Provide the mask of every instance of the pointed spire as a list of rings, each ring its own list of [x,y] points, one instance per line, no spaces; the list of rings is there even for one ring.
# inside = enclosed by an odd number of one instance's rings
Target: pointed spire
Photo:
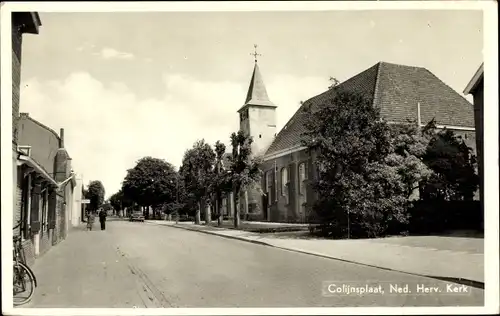
[[[269,99],[259,68],[257,63],[255,63],[253,74],[250,83],[245,102],[245,105],[275,106]]]

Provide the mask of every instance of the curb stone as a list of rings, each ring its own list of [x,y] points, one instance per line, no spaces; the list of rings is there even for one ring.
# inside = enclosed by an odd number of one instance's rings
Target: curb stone
[[[338,258],[314,252],[288,248],[274,245],[265,242],[253,240],[242,237],[231,236],[219,234],[215,232],[196,229],[174,225],[165,225],[157,223],[149,222],[147,223],[160,226],[179,228],[186,230],[213,235],[225,238],[238,240],[261,245],[283,250],[298,253],[344,262],[358,265],[368,267],[407,274],[410,275],[423,277],[435,279],[448,282],[460,284],[484,290],[484,282],[477,281],[469,279],[452,277],[435,276],[422,274],[400,270],[358,262],[346,259]]]
[[[276,247],[272,245],[264,242],[249,239],[242,237],[232,236],[226,235],[222,235],[215,232],[203,230],[193,229],[191,228],[174,225],[166,225],[155,223],[149,222],[147,223],[152,224],[160,226],[172,227],[186,230],[191,231],[203,233],[213,235],[230,239],[238,240],[242,241],[256,244],[265,246],[274,247]]]

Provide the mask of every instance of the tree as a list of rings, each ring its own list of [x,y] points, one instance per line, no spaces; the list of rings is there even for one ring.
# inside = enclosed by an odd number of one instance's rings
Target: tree
[[[89,210],[95,212],[102,205],[104,201],[105,191],[104,187],[101,181],[97,180],[95,180],[90,182],[87,189],[85,193],[85,198],[90,200],[90,203],[88,205]]]
[[[101,207],[103,210],[107,212],[107,211],[112,210],[113,210],[113,208],[111,204],[109,204],[111,203],[107,201],[103,203]]]
[[[394,129],[381,119],[379,109],[373,106],[372,102],[361,95],[338,89],[329,103],[314,109],[305,109],[310,115],[305,125],[307,129],[303,136],[303,143],[317,156],[318,178],[312,185],[320,197],[313,209],[316,216],[325,229],[325,233],[340,236],[349,235],[376,237],[385,233],[392,227],[407,223],[409,216],[407,211],[409,204],[408,197],[414,185],[422,177],[417,173],[425,168],[413,151],[419,149],[418,142],[413,141],[418,129],[410,129],[403,125]]]
[[[223,196],[232,191],[232,187],[231,182],[228,171],[224,166],[223,162],[226,150],[226,146],[221,142],[217,141],[215,145],[215,152],[216,156],[214,168],[214,174],[212,186],[212,190],[215,200],[216,212],[218,216],[218,225],[221,226],[223,219],[223,215],[221,211],[221,200]]]
[[[126,198],[126,197],[121,189],[119,191],[115,193],[110,197],[109,201],[111,205],[114,209],[116,211],[120,211],[124,209],[125,208],[132,206],[132,201]]]
[[[175,179],[177,178],[177,174],[172,164],[169,163],[164,160],[147,156],[139,160],[134,168],[128,170],[122,186],[123,195],[144,208],[152,207],[155,215],[166,201],[175,201],[176,188]],[[149,211],[144,215],[149,219]]]
[[[195,216],[195,223],[199,224],[201,220],[200,218],[200,214],[202,206],[209,202],[210,189],[213,181],[213,168],[215,164],[215,154],[211,146],[202,139],[196,142],[191,149],[187,150],[184,155],[180,172],[185,184],[185,188],[189,193],[188,200],[197,204],[197,208]]]
[[[252,185],[259,181],[261,176],[261,170],[258,168],[261,162],[260,159],[251,157],[251,145],[253,141],[251,137],[247,136],[241,129],[238,133],[232,133],[230,138],[232,147],[232,154],[229,158],[230,162],[228,182],[232,186],[235,210],[234,223],[234,227],[238,229],[240,222],[239,197],[242,190],[246,190]]]
[[[476,156],[472,154],[472,149],[468,147],[462,139],[458,137],[450,130],[444,129],[433,136],[429,143],[423,156],[424,161],[434,172],[433,176],[425,183],[423,193],[425,199],[434,200],[450,201],[457,200],[472,200],[475,192],[479,184],[479,178],[476,173],[477,161]]]
[[[405,187],[407,198],[411,196],[415,190],[420,189],[421,184],[429,180],[433,175],[433,170],[428,167],[424,160],[429,143],[436,133],[436,127],[435,120],[431,120],[427,125],[422,128],[418,127],[418,123],[413,120],[407,120],[407,124],[395,124],[391,126],[391,139],[393,148],[393,152],[386,157],[387,164],[398,168],[398,173],[402,176],[402,180]]]
[[[337,87],[340,82],[337,78],[330,76],[329,81],[330,81],[330,85],[328,87],[329,90],[334,88]]]

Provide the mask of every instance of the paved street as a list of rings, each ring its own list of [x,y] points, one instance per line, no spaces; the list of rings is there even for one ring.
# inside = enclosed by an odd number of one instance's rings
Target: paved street
[[[172,227],[143,223],[132,223],[121,221],[108,222],[107,231],[96,230],[89,232],[80,227],[71,233],[66,241],[37,260],[34,270],[39,280],[39,286],[33,300],[27,307],[262,307],[314,307],[347,306],[460,306],[483,305],[484,290],[468,288],[469,294],[446,293],[447,283],[433,279],[415,276],[347,263],[219,237]],[[375,286],[382,285],[385,294],[346,295],[326,296],[322,293],[324,281],[333,281],[337,286],[343,283],[365,287],[367,280],[373,280],[369,283]],[[389,294],[390,284],[408,285],[413,294]],[[436,287],[444,292],[437,294],[415,294],[417,285]]]

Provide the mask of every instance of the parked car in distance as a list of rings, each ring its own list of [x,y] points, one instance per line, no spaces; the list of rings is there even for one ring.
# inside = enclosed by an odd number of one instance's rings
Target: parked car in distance
[[[142,213],[143,212],[135,212],[131,214],[129,221],[132,222],[136,221],[143,222],[144,222],[144,217]]]

